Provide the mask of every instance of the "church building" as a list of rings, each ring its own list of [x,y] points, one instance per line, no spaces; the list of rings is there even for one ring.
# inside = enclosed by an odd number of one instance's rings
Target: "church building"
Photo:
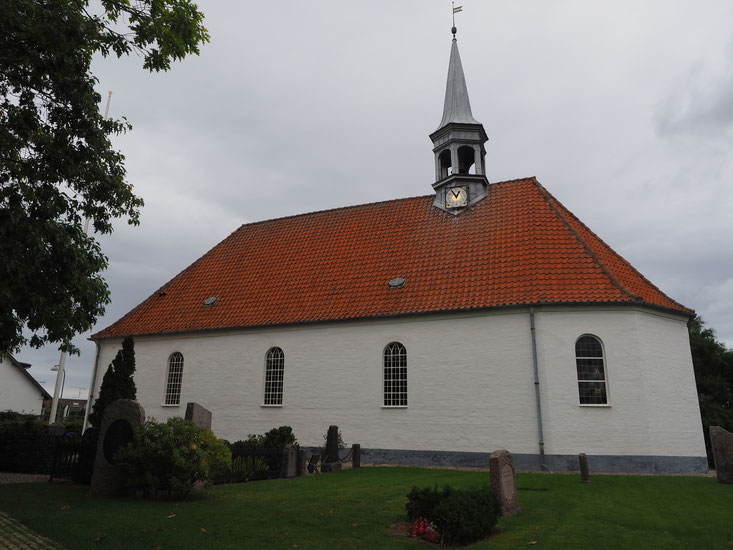
[[[160,420],[184,415],[187,402],[197,402],[212,412],[215,435],[233,441],[283,425],[292,426],[301,446],[320,446],[329,424],[338,424],[346,442],[362,444],[362,462],[486,467],[492,450],[509,449],[519,469],[561,471],[577,469],[577,454],[586,452],[592,471],[690,473],[708,471],[687,329],[693,311],[668,297],[572,214],[534,177],[489,183],[485,160],[486,131],[472,114],[454,27],[443,115],[432,135],[436,178],[428,195],[327,210],[245,224],[113,324],[92,336],[97,345],[90,400],[98,395],[102,376],[128,334],[135,337],[137,397],[148,415]]]

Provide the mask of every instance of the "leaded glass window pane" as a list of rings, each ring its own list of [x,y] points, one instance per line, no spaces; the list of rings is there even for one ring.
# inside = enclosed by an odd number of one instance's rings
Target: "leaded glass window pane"
[[[598,339],[592,336],[586,335],[578,339],[575,346],[578,381],[579,399],[581,404],[607,404],[607,391],[602,343]]]
[[[176,405],[180,404],[181,391],[184,360],[183,355],[179,352],[175,352],[169,357],[168,366],[168,372],[166,385],[165,400],[165,405]]]
[[[384,406],[407,406],[407,357],[406,348],[401,344],[397,342],[393,342],[385,348],[383,365],[384,369]]]
[[[264,405],[282,405],[284,376],[284,352],[278,347],[274,347],[269,350],[266,355],[265,387],[264,394]]]

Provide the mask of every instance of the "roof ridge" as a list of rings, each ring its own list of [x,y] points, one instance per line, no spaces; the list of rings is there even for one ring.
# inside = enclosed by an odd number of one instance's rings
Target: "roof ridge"
[[[256,221],[242,224],[186,267],[169,279],[166,283],[159,287],[140,303],[116,321],[93,333],[90,338],[94,339],[102,333],[106,333],[132,317],[184,275],[195,268],[204,258],[208,256],[245,227],[253,227],[268,223],[295,219],[332,212],[343,211],[375,205],[430,198],[433,194],[385,200],[321,210]],[[492,184],[496,185],[534,179],[535,178],[520,178]]]
[[[553,211],[563,224],[578,241],[582,245],[586,252],[599,267],[604,274],[608,277],[612,284],[618,288],[622,293],[626,294],[635,301],[641,301],[641,297],[626,287],[600,257],[596,253],[591,246],[567,221],[564,215],[560,210],[558,206],[567,211],[563,205],[536,180],[534,181],[540,193]],[[616,253],[612,248],[608,247],[614,254]],[[604,243],[605,246],[609,246]]]
[[[587,231],[604,246],[610,250],[616,257],[647,284],[660,294],[671,302],[683,309],[694,313],[694,311],[669,296],[640,272],[627,260],[612,247],[609,245],[572,212],[551,194],[547,192],[552,198],[562,209],[562,210]]]
[[[252,226],[270,222],[298,218],[319,214],[334,212],[341,210],[347,210],[388,203],[393,203],[401,201],[405,201],[429,198],[435,197],[433,192],[429,194],[421,195],[375,201],[353,205],[342,206],[283,216],[254,221],[241,224],[233,233],[245,226]],[[491,183],[490,185],[498,185],[514,183],[522,181],[537,181],[535,176],[526,176],[528,177],[517,178]]]

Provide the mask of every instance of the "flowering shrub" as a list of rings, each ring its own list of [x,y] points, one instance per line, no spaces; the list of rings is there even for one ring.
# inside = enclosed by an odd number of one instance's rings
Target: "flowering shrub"
[[[156,496],[162,491],[184,498],[191,490],[197,481],[206,482],[210,479],[213,470],[230,468],[231,454],[223,440],[217,439],[211,431],[197,426],[192,422],[175,416],[164,423],[159,423],[152,420],[147,421],[135,431],[133,441],[119,450],[115,456],[117,464],[127,471],[127,485],[136,491],[141,490],[145,498]]]
[[[418,518],[410,527],[410,537],[417,538],[433,543],[440,543],[440,535],[434,525],[424,518]]]

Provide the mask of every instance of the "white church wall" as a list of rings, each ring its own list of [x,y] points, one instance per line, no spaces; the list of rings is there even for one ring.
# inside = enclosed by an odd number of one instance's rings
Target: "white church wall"
[[[7,410],[39,415],[42,411],[43,399],[41,392],[21,371],[6,357],[0,359],[0,411]]]
[[[547,308],[537,314],[537,324],[546,448],[548,454],[578,454],[672,456],[705,456],[705,451],[685,318],[650,310],[623,308],[590,310],[586,308]],[[594,335],[603,342],[608,389],[608,405],[579,405],[574,345],[577,338],[584,334]]]
[[[535,452],[537,439],[529,323],[526,312],[506,311],[487,315],[435,316],[302,326],[229,333],[136,339],[136,380],[138,396],[148,415],[161,419],[185,413],[185,402],[196,401],[213,411],[213,429],[220,437],[235,440],[285,424],[291,425],[302,445],[320,445],[329,424],[339,425],[347,442],[359,442],[363,447],[428,450],[489,451],[502,447],[525,453]],[[408,408],[383,408],[382,354],[386,344],[399,340],[408,350]],[[275,345],[285,352],[284,398],[282,407],[262,407],[265,353]],[[162,407],[167,358],[176,350],[185,355],[181,407]],[[103,345],[99,365],[108,365],[121,344]]]
[[[214,433],[232,441],[282,425],[291,425],[301,445],[320,446],[329,423],[339,425],[347,443],[359,443],[365,448],[423,451],[488,452],[504,447],[517,455],[536,456],[539,452],[529,313],[527,307],[469,314],[435,315],[224,332],[136,338],[136,350],[138,398],[148,415],[160,420],[185,413],[185,403],[195,401],[212,411]],[[699,457],[705,456],[685,319],[640,308],[581,308],[545,307],[536,309],[537,340],[546,455],[570,457],[582,452],[592,455]],[[584,334],[596,335],[605,347],[609,406],[580,406],[574,350],[576,338]],[[408,353],[408,408],[383,408],[382,354],[386,344],[401,341]],[[284,396],[282,406],[263,406],[265,353],[275,345],[285,352]],[[185,357],[180,407],[163,406],[168,357],[178,350]],[[102,346],[96,396],[104,371],[122,343],[105,341]]]

